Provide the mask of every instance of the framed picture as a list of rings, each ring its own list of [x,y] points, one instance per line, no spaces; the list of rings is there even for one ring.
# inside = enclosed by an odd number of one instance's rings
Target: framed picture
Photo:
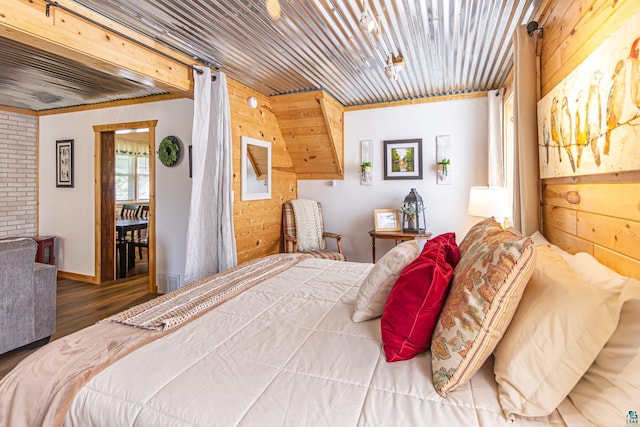
[[[56,140],[56,187],[74,187],[73,166],[73,140]]]
[[[384,141],[384,180],[391,180],[422,179],[422,139],[411,139],[405,140]]]
[[[375,232],[384,231],[401,231],[401,226],[399,216],[399,211],[396,209],[374,209]]]

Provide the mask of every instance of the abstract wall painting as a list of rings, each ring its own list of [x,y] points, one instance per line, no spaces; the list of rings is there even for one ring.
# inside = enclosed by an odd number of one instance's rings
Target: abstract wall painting
[[[640,170],[640,13],[633,16],[538,103],[538,128],[540,175],[544,178],[585,175],[634,170]]]

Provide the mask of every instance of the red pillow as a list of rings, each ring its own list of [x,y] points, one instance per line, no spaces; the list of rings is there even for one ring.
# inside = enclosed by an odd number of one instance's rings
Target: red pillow
[[[385,305],[381,321],[381,333],[387,362],[407,360],[424,351],[429,347],[432,335],[446,298],[454,267],[460,257],[459,250],[455,242],[455,233],[446,233],[427,242],[421,254],[403,270],[393,287]]]

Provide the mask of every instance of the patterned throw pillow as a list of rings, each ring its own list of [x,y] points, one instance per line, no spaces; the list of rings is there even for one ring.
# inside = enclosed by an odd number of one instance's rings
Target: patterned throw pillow
[[[468,381],[491,353],[504,333],[512,318],[535,266],[535,249],[532,240],[510,231],[495,230],[494,221],[487,220],[472,228],[463,241],[466,249],[455,270],[450,292],[433,334],[431,346],[433,378],[436,391],[443,396]]]
[[[460,244],[459,247],[461,254],[465,254],[471,245],[491,234],[499,233],[503,231],[502,226],[492,217],[491,217],[477,223],[469,230]]]

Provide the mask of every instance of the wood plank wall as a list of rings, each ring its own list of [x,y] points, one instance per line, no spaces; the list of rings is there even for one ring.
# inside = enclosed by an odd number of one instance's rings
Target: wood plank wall
[[[343,107],[334,99],[323,90],[273,96],[269,98],[290,153],[294,168],[298,179],[343,179],[344,175],[343,166],[344,162],[343,137]]]
[[[227,77],[230,104],[233,147],[233,161],[234,221],[238,262],[242,263],[266,255],[280,252],[281,242],[281,218],[282,204],[297,197],[297,180],[290,157],[275,116],[272,112],[269,98]],[[241,179],[240,172],[241,136],[247,136],[270,142],[272,146],[272,196],[271,200],[241,201]],[[247,98],[255,96],[258,101],[258,108],[252,110],[247,103]]]
[[[625,275],[640,278],[640,171],[632,172],[542,180],[543,233],[553,243],[573,253],[582,251],[592,254],[604,264]],[[543,97],[560,82],[607,38],[621,26],[627,17],[640,10],[640,3],[636,1],[596,0],[587,1],[551,0],[539,21],[544,28],[540,61],[541,67],[541,91]]]

